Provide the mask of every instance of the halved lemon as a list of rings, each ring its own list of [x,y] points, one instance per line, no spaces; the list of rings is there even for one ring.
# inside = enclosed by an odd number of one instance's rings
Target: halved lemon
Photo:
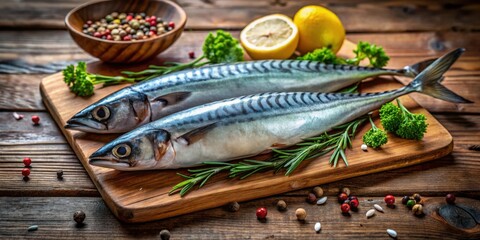
[[[242,31],[240,35],[240,40],[242,45],[252,59],[287,59],[293,54],[297,46],[299,38],[298,29],[291,19],[287,16],[280,14],[274,14],[272,15],[265,16],[254,21],[247,25]]]

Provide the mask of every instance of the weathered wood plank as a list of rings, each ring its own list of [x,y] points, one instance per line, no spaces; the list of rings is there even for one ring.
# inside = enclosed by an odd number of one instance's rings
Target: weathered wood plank
[[[159,221],[141,224],[123,224],[116,220],[100,198],[92,197],[87,198],[59,197],[0,197],[0,205],[8,207],[9,211],[3,211],[0,217],[0,237],[11,239],[33,238],[38,239],[124,239],[128,238],[143,239],[158,239],[159,230],[168,229],[171,234],[171,239],[304,239],[322,238],[347,239],[355,238],[388,239],[386,228],[397,230],[399,240],[405,238],[414,239],[471,239],[480,238],[480,228],[478,224],[472,229],[471,225],[459,224],[456,228],[452,218],[457,216],[454,212],[447,216],[438,214],[439,209],[447,207],[474,214],[480,210],[480,201],[467,198],[457,198],[457,206],[447,206],[443,197],[425,198],[424,217],[415,217],[408,208],[398,203],[396,208],[386,208],[382,197],[359,197],[360,203],[358,212],[354,212],[349,216],[342,215],[335,196],[330,195],[326,204],[321,206],[308,204],[301,197],[279,196],[241,203],[239,211],[232,213],[222,207]],[[86,213],[85,225],[78,227],[72,219],[73,213],[79,209]],[[382,205],[386,213],[378,213],[368,220],[364,213],[376,203]],[[257,221],[254,210],[261,205],[269,210],[266,222]],[[308,214],[305,222],[298,222],[295,217],[295,208],[304,208]],[[289,204],[286,212],[278,212],[274,206],[279,197]],[[470,215],[464,214],[457,221],[461,223],[475,221]],[[322,222],[322,231],[316,234],[313,228],[316,221]],[[38,231],[27,232],[27,228],[32,225],[38,225]]]
[[[99,195],[84,169],[48,114],[44,113],[35,113],[41,117],[42,127],[33,127],[28,116],[33,113],[19,112],[26,115],[26,119],[19,121],[14,120],[11,112],[0,112],[0,122],[5,124],[0,124],[0,187],[0,195],[17,196],[77,196],[86,196]],[[447,128],[454,138],[454,150],[452,155],[425,164],[348,179],[324,185],[324,190],[330,194],[334,194],[344,186],[349,186],[357,195],[380,196],[390,193],[400,195],[420,191],[433,196],[439,196],[449,192],[457,192],[471,197],[480,198],[480,186],[476,180],[480,174],[480,152],[469,150],[472,145],[480,145],[480,115],[473,115],[434,114],[436,118]],[[21,175],[22,159],[27,156],[32,158],[33,166],[30,181],[24,182]],[[57,181],[56,176],[56,171],[61,169],[65,172],[64,181]],[[305,189],[289,193],[289,195],[302,195],[309,191]]]
[[[469,31],[479,31],[480,21],[476,13],[480,7],[479,2],[464,0],[460,1],[446,0],[432,2],[427,0],[410,2],[392,1],[384,1],[380,2],[364,0],[360,1],[345,0],[341,1],[324,1],[320,2],[313,0],[292,1],[278,0],[251,0],[247,1],[215,0],[202,1],[190,0],[179,0],[177,1],[185,10],[189,18],[186,29],[211,29],[215,28],[234,29],[240,29],[254,19],[268,14],[283,13],[292,17],[303,6],[313,4],[321,4],[331,9],[339,16],[348,32],[391,32],[414,31],[448,31],[452,30]],[[29,28],[36,29],[41,28],[60,29],[64,28],[63,20],[68,11],[85,2],[87,0],[49,1],[38,1],[29,0],[25,1],[1,1],[0,6],[0,27],[7,28]]]

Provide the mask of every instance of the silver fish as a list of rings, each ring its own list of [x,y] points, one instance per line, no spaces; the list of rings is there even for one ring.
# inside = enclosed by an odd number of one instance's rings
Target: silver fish
[[[377,93],[350,94],[342,93],[292,92],[265,93],[223,100],[199,106],[173,114],[138,128],[121,136],[102,147],[90,156],[89,164],[128,171],[179,168],[195,166],[204,161],[227,161],[256,155],[272,148],[290,146],[306,138],[313,137],[365,114],[398,97],[413,92],[418,92],[451,102],[464,103],[470,102],[447,89],[440,84],[444,73],[465,50],[459,48],[435,61],[415,78],[410,84],[399,89]]]
[[[316,62],[293,60],[267,60],[265,61],[254,61],[210,66],[177,72],[133,85],[120,90],[102,99],[80,111],[67,121],[66,128],[88,132],[99,133],[123,133],[142,125],[173,113],[206,103],[234,97],[265,92],[284,91],[314,91],[331,92],[353,84],[367,78],[382,75],[400,75],[413,77],[434,60],[427,60],[398,70],[324,64]]]

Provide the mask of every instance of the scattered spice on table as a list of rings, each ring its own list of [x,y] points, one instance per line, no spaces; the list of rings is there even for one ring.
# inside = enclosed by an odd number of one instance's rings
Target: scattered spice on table
[[[359,201],[357,197],[355,196],[350,196],[349,199],[349,204],[352,209],[357,209],[359,205]]]
[[[349,204],[348,203],[344,203],[341,205],[341,209],[342,213],[347,214],[348,214],[351,208]]]
[[[328,198],[325,196],[326,197],[322,197],[317,201],[317,205],[321,205],[325,204]]]
[[[318,198],[322,197],[324,193],[323,189],[319,186],[315,186],[317,187],[314,187],[312,191],[316,196]]]
[[[395,238],[397,237],[397,232],[395,230],[391,229],[387,229],[387,233],[390,237]]]
[[[375,204],[373,205],[376,210],[383,213],[384,212],[383,208],[379,205],[377,204]]]
[[[416,215],[418,216],[423,215],[423,207],[422,205],[417,203],[418,204],[415,204],[412,208],[412,212]]]
[[[402,199],[402,204],[406,205],[407,203],[410,199],[410,197],[408,196],[404,196]]]
[[[384,199],[384,200],[388,207],[389,206],[393,206],[395,202],[395,197],[392,195],[386,195]]]
[[[227,207],[230,212],[237,212],[239,210],[240,206],[238,202],[234,201],[235,202],[230,202]]]
[[[344,186],[341,190],[341,192],[345,193],[348,197],[349,196],[351,195],[351,190],[349,188],[345,187]]]
[[[408,208],[412,208],[416,203],[415,200],[411,199],[410,198],[407,202],[407,204],[406,204]]]
[[[18,114],[17,112],[13,112],[13,116],[16,120],[20,120],[24,118],[24,115]]]
[[[57,173],[57,178],[59,179],[63,179],[63,170],[58,170]]]
[[[343,203],[348,199],[348,195],[344,192],[343,192],[339,194],[338,197],[338,201],[339,203]]]
[[[30,166],[32,161],[31,158],[27,157],[26,156],[23,160],[24,165],[25,167],[29,167]]]
[[[315,226],[314,224],[314,229],[317,233],[320,232],[321,228],[321,223],[320,222],[316,222]]]
[[[256,212],[257,219],[260,219],[261,220],[266,218],[267,214],[268,213],[266,208],[265,207],[261,207],[257,209]]]
[[[375,215],[376,211],[375,209],[371,209],[366,212],[366,217],[369,218],[373,217]]]
[[[422,202],[421,201],[421,195],[417,193],[416,193],[412,195],[412,198],[418,203]]]
[[[22,174],[24,177],[28,177],[30,174],[30,169],[28,168],[23,168],[22,170]]]
[[[175,23],[166,21],[160,17],[154,16],[147,16],[146,13],[124,13],[112,12],[112,13],[97,21],[87,20],[83,26],[82,32],[88,35],[106,40],[121,41],[132,41],[141,40],[157,36],[173,30],[175,27]]]
[[[316,202],[317,198],[315,194],[313,193],[309,193],[307,197],[306,196],[306,201],[311,204],[317,203]]]
[[[170,234],[169,230],[165,229],[164,229],[160,231],[159,235],[161,240],[169,240],[170,238]]]
[[[35,125],[39,125],[40,121],[40,120],[39,116],[35,115],[34,114],[31,118],[31,119],[34,124]]]
[[[454,194],[449,193],[449,194],[446,195],[446,202],[449,204],[454,204],[456,199],[456,198]]]
[[[277,202],[277,209],[280,211],[285,211],[287,209],[287,205],[285,201],[284,200],[280,200],[278,201]]]
[[[74,221],[78,223],[78,224],[82,224],[84,221],[86,217],[85,213],[84,212],[80,210],[81,211],[76,211],[73,216]]]
[[[32,225],[28,227],[27,231],[34,231],[38,230],[38,225]]]
[[[306,210],[302,208],[297,208],[299,209],[296,209],[295,213],[297,220],[302,221],[304,221],[305,220],[307,215]]]

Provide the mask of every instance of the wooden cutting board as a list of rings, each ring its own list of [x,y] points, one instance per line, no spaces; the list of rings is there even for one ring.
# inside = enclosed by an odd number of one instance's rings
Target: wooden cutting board
[[[45,104],[109,207],[120,220],[128,222],[143,222],[165,218],[224,205],[232,201],[245,201],[348,178],[412,165],[439,158],[450,153],[453,147],[452,136],[434,117],[408,97],[402,97],[402,101],[412,112],[426,114],[429,126],[423,141],[406,140],[393,136],[389,136],[389,142],[380,149],[365,152],[360,149],[362,143],[361,137],[370,127],[368,123],[361,126],[357,137],[352,141],[353,148],[346,151],[350,166],[346,167],[342,162],[337,168],[330,167],[327,156],[304,162],[289,178],[280,173],[276,175],[270,172],[255,175],[243,180],[226,178],[225,173],[214,177],[201,190],[195,190],[183,197],[176,195],[169,196],[168,191],[176,184],[183,180],[176,172],[186,173],[186,170],[174,170],[131,172],[125,172],[88,165],[88,156],[116,136],[91,134],[68,130],[63,127],[68,119],[80,110],[103,97],[125,86],[121,85],[104,88],[97,88],[94,95],[89,98],[78,97],[71,93],[64,83],[62,74],[58,73],[42,79],[40,88]],[[399,88],[401,84],[389,77],[376,79],[362,84],[362,92],[373,92]],[[89,71],[104,74],[117,74],[120,70],[126,70],[125,66],[103,64],[98,62],[88,64]],[[347,56],[354,45],[347,41],[341,52]],[[150,63],[130,67],[129,69],[138,70]],[[379,126],[379,119],[375,121]]]

